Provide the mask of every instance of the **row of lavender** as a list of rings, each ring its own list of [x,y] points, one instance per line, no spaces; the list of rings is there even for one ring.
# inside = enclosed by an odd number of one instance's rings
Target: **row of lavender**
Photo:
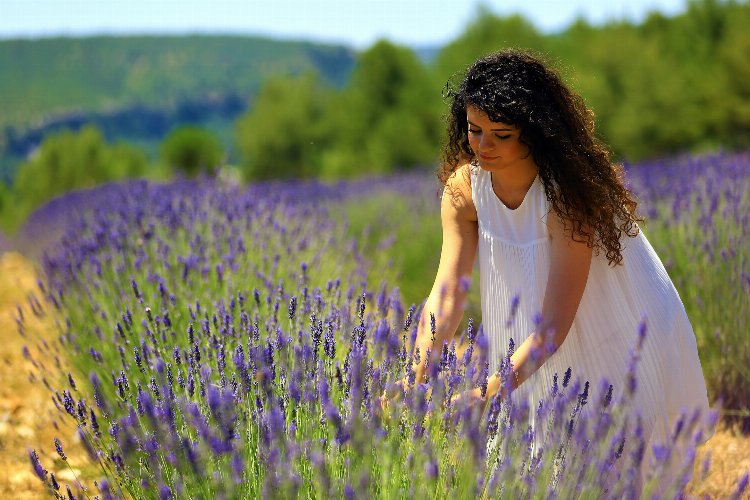
[[[331,496],[518,495],[568,496],[571,492],[631,495],[645,452],[638,419],[626,411],[629,391],[620,400],[606,383],[579,381],[565,372],[539,409],[501,400],[492,401],[486,414],[451,403],[451,396],[487,382],[486,340],[480,328],[467,328],[468,348],[460,351],[454,343],[442,347],[440,362],[430,366],[428,384],[418,384],[385,415],[378,409],[377,396],[396,379],[413,377],[410,367],[415,357],[428,355],[411,351],[420,309],[402,305],[386,250],[372,252],[348,236],[334,214],[342,202],[394,191],[417,198],[416,206],[434,209],[434,186],[424,178],[413,176],[336,185],[304,184],[257,185],[245,190],[204,181],[161,186],[138,182],[101,188],[76,205],[93,209],[67,230],[56,250],[44,259],[45,277],[39,284],[46,302],[29,301],[35,314],[54,312],[62,319],[59,343],[30,345],[26,352],[51,390],[61,412],[78,422],[80,436],[103,471],[97,483],[101,497]],[[662,469],[677,470],[663,487],[681,491],[692,470],[692,453],[670,454],[671,443],[660,443],[650,485],[657,483]],[[692,415],[686,415],[673,437],[691,450],[704,437]],[[56,496],[62,491],[56,479],[44,469],[44,457],[31,454],[34,470]],[[639,180],[639,194],[656,185],[645,169],[630,169]],[[648,206],[657,220],[662,206],[655,202]],[[711,160],[719,171],[733,160]],[[527,426],[529,412],[536,412],[536,428]],[[65,443],[54,443],[61,457]]]

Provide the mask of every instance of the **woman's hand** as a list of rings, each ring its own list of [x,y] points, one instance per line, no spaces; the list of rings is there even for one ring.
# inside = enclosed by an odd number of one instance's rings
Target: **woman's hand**
[[[376,413],[382,418],[386,420],[390,420],[390,412],[389,407],[394,403],[401,399],[409,387],[408,381],[406,378],[402,378],[388,387],[378,399],[378,403],[375,408]]]
[[[482,391],[480,387],[465,391],[451,398],[450,404],[455,407],[456,406],[460,408],[467,404],[471,408],[481,406],[482,414],[496,395],[502,400],[506,399],[508,394],[508,387],[503,383],[503,379],[498,372],[488,379],[485,395],[482,397]]]
[[[404,378],[389,386],[383,394],[378,399],[375,411],[383,420],[390,421],[390,406],[403,398],[405,394],[408,396],[409,387],[408,380]],[[480,409],[480,416],[483,414],[492,398],[488,391],[483,397],[481,389],[479,387],[462,392],[454,396],[450,400],[450,407],[461,409],[467,406],[473,411],[475,407]],[[432,412],[428,411],[425,417],[428,421],[432,416]],[[504,395],[505,391],[501,389],[501,394]]]
[[[462,408],[466,406],[472,409],[480,406],[482,414],[486,407],[488,399],[486,396],[482,396],[481,388],[478,387],[473,389],[462,392],[452,397],[449,404],[453,407]]]

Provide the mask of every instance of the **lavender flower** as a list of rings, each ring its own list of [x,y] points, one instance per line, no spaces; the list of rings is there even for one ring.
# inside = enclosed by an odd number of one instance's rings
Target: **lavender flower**
[[[59,483],[57,481],[54,473],[50,473],[50,483],[51,487],[56,491],[59,491],[60,487]]]
[[[742,497],[742,495],[745,491],[750,483],[750,472],[745,472],[741,477],[738,482],[736,487],[731,496],[732,499],[738,499]]]
[[[563,380],[563,384],[562,384],[564,388],[568,388],[567,387],[570,381],[572,373],[572,371],[571,367],[568,367],[564,375]]]
[[[54,441],[55,449],[62,460],[67,460],[67,457],[64,452],[61,444],[58,438],[56,437],[55,436]]]
[[[172,498],[174,498],[171,490],[168,485],[162,484],[161,484],[158,489],[159,493],[159,498],[162,500],[168,500]]]
[[[172,498],[195,495],[198,487],[225,497],[296,496],[313,486],[324,496],[368,494],[373,491],[371,471],[390,466],[402,477],[379,485],[384,495],[432,496],[437,478],[448,496],[574,496],[584,491],[602,495],[603,476],[615,474],[615,462],[642,460],[636,437],[626,431],[620,411],[626,401],[612,400],[613,384],[600,384],[595,408],[589,408],[590,384],[572,380],[572,368],[552,379],[550,393],[531,404],[495,397],[484,413],[452,407],[449,399],[461,391],[478,387],[486,393],[491,339],[484,327],[469,320],[466,351],[457,353],[459,342],[433,346],[436,356],[414,348],[423,305],[402,311],[400,293],[385,279],[369,292],[367,284],[390,276],[390,267],[369,262],[365,245],[342,239],[340,228],[327,211],[345,196],[357,201],[377,189],[398,190],[411,210],[421,204],[416,174],[407,189],[402,180],[372,179],[365,183],[330,186],[313,183],[229,187],[197,182],[158,186],[143,182],[108,188],[104,204],[95,205],[45,260],[45,288],[62,316],[62,346],[85,357],[91,387],[69,380],[69,392],[59,389],[55,401],[62,411],[86,422],[84,442],[111,466],[110,482],[99,485],[103,498],[112,497],[111,485],[122,484],[125,491],[146,488]],[[401,393],[388,418],[378,415],[374,397],[405,377],[415,390]],[[705,227],[725,208],[715,188],[704,194]],[[727,251],[708,245],[716,260],[728,265],[743,255],[738,244],[721,243]],[[38,360],[59,358],[62,377],[68,372],[62,360],[78,363],[80,356],[61,356],[44,346]],[[700,440],[700,432],[686,416],[675,436]],[[512,298],[508,325],[521,319],[520,295]],[[429,385],[419,385],[412,365],[424,361]],[[501,373],[509,371],[514,342],[499,360]],[[448,406],[441,421],[425,419],[442,404]],[[279,321],[278,311],[287,303],[290,322]],[[404,450],[404,457],[384,452],[384,445]],[[691,196],[681,195],[678,214],[684,212]],[[430,315],[430,333],[437,339],[436,315]],[[653,452],[668,458],[670,442]],[[100,439],[100,426],[107,426],[112,438]],[[626,476],[614,482],[628,495]],[[638,341],[645,348],[645,319]],[[344,280],[325,275],[333,268]],[[463,453],[474,460],[452,461]],[[422,449],[414,446],[413,436],[420,437]],[[347,249],[331,258],[331,249]],[[93,393],[95,408],[85,405]],[[30,300],[32,312],[43,307]],[[134,467],[145,458],[147,468]],[[402,335],[390,330],[404,326]],[[468,279],[458,285],[468,290]]]
[[[44,482],[46,482],[47,478],[47,470],[43,468],[40,462],[38,454],[35,450],[28,450],[28,455],[33,469],[38,478]]]
[[[297,306],[297,297],[293,296],[290,301],[289,304],[288,309],[289,319],[291,320],[294,318]]]
[[[431,341],[434,343],[436,336],[436,319],[434,313],[430,312],[430,323]]]
[[[245,464],[243,459],[238,453],[234,453],[232,457],[231,464],[233,474],[233,478],[236,484],[241,484],[243,480],[243,477],[245,469]]]

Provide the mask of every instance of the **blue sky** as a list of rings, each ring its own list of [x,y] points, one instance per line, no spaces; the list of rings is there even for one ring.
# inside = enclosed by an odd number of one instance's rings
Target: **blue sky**
[[[236,0],[0,0],[0,38],[66,35],[149,33],[224,33],[268,35],[278,38],[289,38],[344,43],[357,48],[367,47],[382,36],[395,42],[414,46],[440,45],[457,36],[478,11],[479,0]],[[652,9],[671,15],[685,10],[685,0],[485,0],[480,3],[496,14],[521,13],[543,31],[550,32],[562,29],[580,15],[596,25],[614,19],[640,20]]]

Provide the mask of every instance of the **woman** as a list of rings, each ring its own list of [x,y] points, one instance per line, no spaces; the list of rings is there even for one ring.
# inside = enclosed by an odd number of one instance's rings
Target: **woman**
[[[538,59],[526,53],[508,50],[485,57],[472,64],[458,89],[452,92],[444,161],[438,175],[445,187],[441,205],[443,244],[437,276],[420,322],[416,346],[423,353],[451,339],[462,317],[466,291],[460,282],[471,275],[476,254],[479,260],[483,326],[489,342],[490,375],[496,372],[512,338],[515,342],[511,382],[501,380],[499,373],[491,376],[484,397],[479,388],[464,396],[482,405],[510,384],[513,398],[528,398],[531,408],[550,391],[554,373],[562,374],[571,366],[574,375],[596,386],[604,377],[614,386],[615,394],[623,392],[634,346],[645,329],[636,374],[638,383],[632,404],[641,414],[647,446],[667,438],[681,412],[699,408],[704,416],[708,413],[707,395],[693,332],[681,300],[657,255],[637,225],[636,202],[623,184],[621,168],[611,163],[607,149],[595,138],[593,116],[580,97],[567,88],[556,73]],[[428,313],[436,315],[437,333],[433,344]],[[414,367],[418,380],[423,380],[425,356]]]

